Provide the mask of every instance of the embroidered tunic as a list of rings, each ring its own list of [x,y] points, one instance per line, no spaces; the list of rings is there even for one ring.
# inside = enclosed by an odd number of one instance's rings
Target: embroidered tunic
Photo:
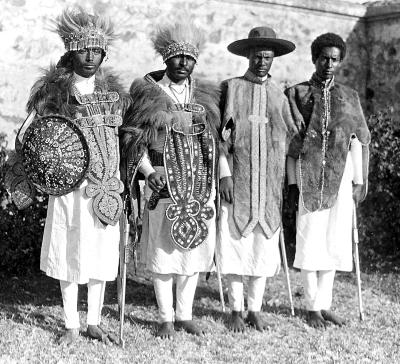
[[[59,70],[52,69],[46,77],[38,82],[38,90],[50,90],[48,94],[33,94],[31,98],[32,107],[41,115],[57,113],[65,115],[75,120],[81,129],[89,145],[91,161],[90,168],[87,178],[77,189],[61,197],[49,196],[48,210],[42,244],[40,268],[48,275],[57,279],[81,284],[87,283],[89,279],[114,280],[117,274],[119,251],[119,226],[118,221],[122,206],[120,196],[123,186],[119,178],[119,150],[116,130],[122,119],[120,115],[124,107],[118,87],[114,84],[114,79],[100,71],[89,80],[72,73],[61,75]],[[66,102],[58,103],[51,102],[51,98],[58,95]]]
[[[281,219],[282,190],[284,179],[286,154],[290,140],[296,132],[287,100],[283,93],[269,77],[265,80],[261,80],[248,71],[244,76],[227,80],[222,83],[223,92],[222,96],[224,109],[222,137],[226,142],[224,147],[232,174],[234,195],[233,205],[221,201],[218,253],[222,273],[258,276],[272,276],[278,271],[280,264],[280,257],[278,244]]]
[[[211,125],[219,121],[218,100],[202,83],[196,84],[190,80],[181,85],[173,84],[162,70],[146,75],[144,79],[134,81],[131,87],[132,107],[127,113],[122,130],[122,145],[132,149],[125,154],[128,158],[139,160],[131,170],[139,169],[146,177],[155,171],[164,176],[167,184],[155,207],[150,207],[155,194],[146,184],[145,191],[146,205],[143,218],[143,228],[140,251],[148,270],[161,274],[170,274],[191,275],[197,272],[212,270],[215,241],[215,210],[214,206],[215,190],[214,176],[215,172],[216,147],[213,132],[217,127]],[[178,112],[182,108],[190,108],[197,104],[205,108],[205,113],[198,115]],[[140,126],[136,120],[137,114],[144,115],[140,120]],[[134,176],[136,172],[128,172],[129,176]],[[146,138],[151,133],[156,137]]]
[[[300,189],[299,208],[297,224],[295,267],[308,270],[333,270],[352,271],[352,243],[351,238],[353,201],[352,196],[352,182],[366,185],[368,158],[367,146],[370,136],[362,111],[357,92],[333,81],[324,83],[314,75],[311,80],[291,87],[287,91],[291,108],[296,122],[300,126],[302,138],[294,141],[290,147],[290,155],[297,159],[297,167],[296,180]],[[363,146],[363,150],[356,148],[360,141]]]

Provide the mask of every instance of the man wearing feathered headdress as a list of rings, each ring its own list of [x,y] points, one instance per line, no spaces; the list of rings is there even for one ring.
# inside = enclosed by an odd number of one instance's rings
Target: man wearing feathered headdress
[[[262,332],[266,325],[260,315],[261,306],[267,277],[274,276],[280,269],[279,241],[281,221],[282,192],[285,173],[285,157],[289,142],[297,131],[292,118],[286,97],[280,89],[273,81],[269,72],[274,58],[292,52],[295,47],[292,42],[277,38],[274,30],[268,27],[256,27],[249,32],[248,38],[238,40],[228,45],[228,50],[234,54],[248,58],[249,67],[244,76],[228,79],[222,83],[221,107],[223,112],[221,134],[223,140],[220,161],[220,184],[221,206],[217,252],[221,267],[221,272],[227,275],[229,300],[232,311],[229,327],[236,333],[245,330],[243,286],[243,276],[249,276],[246,323]]]
[[[77,308],[78,284],[88,284],[88,298],[87,333],[89,337],[108,342],[110,336],[99,327],[106,283],[115,279],[117,274],[119,255],[119,219],[122,209],[122,202],[120,194],[123,190],[123,184],[119,178],[119,142],[116,129],[123,123],[121,115],[129,99],[113,74],[99,68],[103,61],[113,35],[113,26],[100,16],[87,14],[82,8],[71,10],[66,9],[56,21],[56,30],[64,43],[66,51],[56,66],[51,66],[44,75],[34,84],[27,106],[31,119],[37,119],[52,114],[62,115],[74,121],[84,138],[89,149],[90,163],[84,179],[78,183],[73,191],[57,197],[50,195],[42,245],[40,268],[49,276],[59,280],[62,294],[66,332],[60,341],[70,344],[79,336],[80,323]],[[74,153],[71,147],[63,153]]]
[[[150,73],[132,83],[130,90],[132,104],[125,116],[121,136],[121,147],[128,184],[132,185],[138,170],[146,177],[145,197],[146,202],[143,224],[142,242],[145,248],[146,266],[152,273],[161,322],[157,335],[163,338],[171,338],[177,328],[199,336],[202,332],[192,319],[192,306],[199,273],[212,269],[215,240],[215,209],[213,205],[215,190],[216,133],[220,116],[218,106],[218,89],[214,85],[195,81],[191,76],[198,59],[203,40],[203,33],[191,23],[181,23],[159,29],[152,41],[155,49],[162,57],[167,69]],[[176,276],[176,310],[173,314],[173,277]]]
[[[301,138],[291,143],[287,167],[289,188],[289,200],[293,209],[298,209],[297,219],[296,248],[294,267],[301,269],[309,325],[316,328],[324,328],[329,322],[341,326],[346,321],[331,310],[333,284],[336,271],[352,271],[352,221],[353,203],[357,203],[365,197],[368,173],[368,145],[370,141],[370,133],[364,117],[359,98],[356,91],[337,82],[335,77],[346,54],[346,44],[338,34],[326,33],[316,37],[311,46],[311,54],[315,69],[311,79],[288,88],[286,92],[296,123],[299,127]]]

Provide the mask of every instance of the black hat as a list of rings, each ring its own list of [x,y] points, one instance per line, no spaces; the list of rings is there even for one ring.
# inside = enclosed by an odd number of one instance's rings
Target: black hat
[[[241,56],[248,57],[248,52],[250,48],[257,47],[262,47],[271,48],[274,52],[275,57],[281,56],[287,54],[291,52],[295,49],[295,44],[287,40],[277,38],[275,32],[272,28],[266,27],[257,27],[252,29],[249,33],[248,38],[235,41],[228,45],[228,50],[232,53]]]

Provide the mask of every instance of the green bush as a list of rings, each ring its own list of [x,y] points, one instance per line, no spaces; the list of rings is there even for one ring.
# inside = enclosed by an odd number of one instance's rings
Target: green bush
[[[4,182],[7,154],[5,134],[0,133],[0,258],[0,272],[17,275],[25,275],[32,271],[39,271],[40,250],[46,213],[47,198],[39,194],[32,205],[23,211],[18,211],[5,188]]]

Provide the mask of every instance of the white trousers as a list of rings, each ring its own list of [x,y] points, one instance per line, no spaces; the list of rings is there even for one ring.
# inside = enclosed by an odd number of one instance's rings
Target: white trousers
[[[263,295],[264,295],[266,280],[266,276],[249,276],[248,287],[247,305],[249,311],[259,312],[261,310]],[[227,275],[228,285],[228,293],[230,305],[233,311],[244,311],[244,305],[243,282],[243,276],[239,275],[229,274]]]
[[[153,273],[153,281],[159,312],[161,322],[171,322],[175,320],[178,321],[192,320],[192,307],[199,274],[198,272],[190,276],[185,275],[165,274],[161,274]],[[173,303],[173,279],[176,275],[176,311],[174,314]]]
[[[64,317],[65,325],[66,329],[74,329],[80,327],[79,314],[77,309],[78,293],[78,283],[70,282],[60,280],[60,284],[63,301]],[[88,298],[87,300],[88,304],[87,325],[98,325],[101,320],[101,310],[103,305],[105,288],[106,282],[94,279],[90,279],[87,285],[88,289]]]
[[[329,310],[331,306],[332,300],[332,296],[333,284],[336,270],[327,270],[313,271],[301,269],[301,275],[302,279],[304,288],[306,308],[308,311],[312,311]]]

